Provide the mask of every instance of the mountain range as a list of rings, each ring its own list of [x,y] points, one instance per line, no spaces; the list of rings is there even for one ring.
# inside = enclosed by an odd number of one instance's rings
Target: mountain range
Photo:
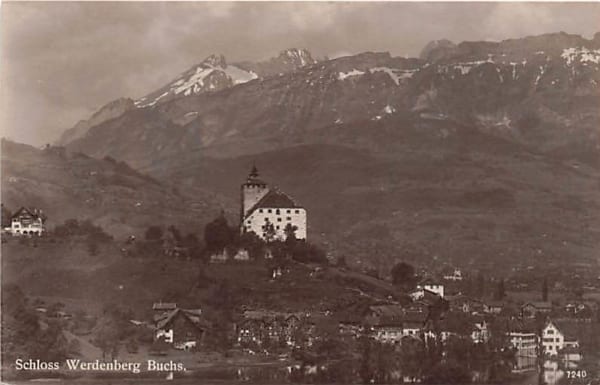
[[[326,245],[333,253],[346,255],[360,263],[390,263],[398,259],[446,260],[483,267],[485,262],[527,264],[548,260],[564,264],[567,257],[578,263],[598,263],[600,224],[599,170],[600,136],[600,32],[590,39],[562,32],[496,42],[464,42],[457,44],[444,40],[429,43],[418,58],[395,57],[385,52],[369,52],[327,60],[314,60],[306,49],[289,49],[264,62],[228,63],[222,55],[213,55],[138,100],[122,98],[103,107],[91,117],[65,132],[58,142],[70,153],[83,153],[100,160],[108,156],[158,180],[162,186],[175,186],[187,195],[182,204],[202,192],[204,205],[223,205],[231,214],[238,211],[239,185],[254,162],[267,179],[295,197],[309,210],[309,236]]]

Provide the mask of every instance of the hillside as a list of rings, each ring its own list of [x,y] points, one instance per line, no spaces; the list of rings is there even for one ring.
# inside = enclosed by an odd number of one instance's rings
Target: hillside
[[[213,56],[152,94],[157,97],[170,90],[164,98],[141,104],[94,126],[83,135],[66,144],[67,150],[101,158],[109,155],[162,182],[162,186],[177,186],[178,192],[207,204],[207,210],[225,207],[232,219],[238,211],[239,186],[254,161],[269,182],[279,186],[308,208],[310,238],[324,244],[333,255],[344,255],[358,262],[386,269],[397,258],[429,263],[434,260],[491,269],[513,265],[581,263],[587,266],[597,264],[600,201],[597,194],[599,179],[600,34],[591,39],[560,33],[494,42],[433,42],[426,47],[420,58],[405,58],[370,52],[317,62],[305,51],[286,51],[268,65],[230,64],[221,56]],[[231,67],[261,76],[236,84]],[[157,220],[167,224],[172,206],[167,194]]]
[[[113,235],[122,236],[142,233],[147,226],[154,224],[188,226],[200,232],[201,224],[210,220],[219,209],[218,201],[207,194],[203,195],[198,190],[192,199],[172,185],[165,184],[153,178],[134,170],[125,164],[110,158],[99,160],[77,153],[68,153],[61,147],[48,147],[42,150],[26,145],[14,143],[3,139],[1,144],[2,188],[2,204],[13,212],[22,206],[41,208],[48,217],[47,227],[51,228],[71,218],[80,220],[89,219]]]
[[[297,263],[288,264],[287,273],[277,280],[272,280],[269,271],[269,262],[262,261],[246,263],[214,264],[205,265],[198,259],[187,260],[165,256],[157,258],[148,257],[140,258],[125,257],[118,251],[123,243],[116,241],[105,243],[96,255],[89,255],[84,241],[73,237],[41,240],[36,244],[19,242],[14,238],[2,244],[2,260],[3,284],[17,284],[28,296],[42,298],[50,303],[61,301],[69,308],[79,308],[97,316],[105,305],[128,307],[138,318],[147,319],[151,314],[152,304],[160,300],[176,302],[184,307],[196,307],[201,305],[204,312],[219,311],[221,306],[232,306],[236,308],[267,308],[291,311],[320,311],[345,309],[349,305],[365,300],[372,301],[384,300],[390,295],[397,295],[396,291],[390,283],[379,280],[357,273],[350,274],[334,268],[325,268],[315,275],[316,267]],[[357,287],[362,289],[363,293],[357,297]],[[224,300],[233,301],[225,305]]]
[[[162,179],[175,180],[185,186],[208,186],[219,195],[229,198],[230,210],[235,213],[240,183],[254,162],[263,178],[290,194],[308,209],[309,217],[309,238],[325,243],[334,256],[345,255],[352,260],[380,267],[385,275],[395,260],[408,259],[418,263],[428,263],[435,259],[479,269],[487,267],[501,269],[511,266],[572,263],[597,264],[600,206],[597,190],[600,174],[591,167],[552,160],[495,138],[466,131],[473,145],[467,146],[452,137],[424,140],[422,135],[419,148],[407,136],[388,142],[389,152],[383,155],[336,145],[305,145],[228,159],[205,158],[199,152],[184,158],[162,159],[159,166],[148,171]]]

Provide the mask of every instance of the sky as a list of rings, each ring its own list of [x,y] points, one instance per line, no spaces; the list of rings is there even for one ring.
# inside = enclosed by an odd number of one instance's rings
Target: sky
[[[367,51],[387,51],[396,56],[416,56],[430,40],[448,39],[457,43],[466,40],[499,40],[560,31],[591,37],[600,30],[600,2],[580,3],[481,3],[319,2],[4,2],[0,6],[0,136],[38,146],[55,141],[63,131],[89,116],[107,102],[122,97],[138,98],[162,86],[212,53],[223,53],[229,62],[267,59],[287,48],[307,48],[316,58],[335,57]]]

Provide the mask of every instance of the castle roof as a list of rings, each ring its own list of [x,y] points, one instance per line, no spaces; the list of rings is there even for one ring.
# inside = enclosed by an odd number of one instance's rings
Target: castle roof
[[[256,209],[261,208],[302,208],[302,206],[298,205],[293,199],[286,194],[278,190],[274,189],[271,190],[263,197],[249,210],[248,215],[252,214]]]
[[[246,184],[253,184],[266,185],[266,182],[259,178],[259,173],[255,165],[254,164],[249,174],[245,183]]]

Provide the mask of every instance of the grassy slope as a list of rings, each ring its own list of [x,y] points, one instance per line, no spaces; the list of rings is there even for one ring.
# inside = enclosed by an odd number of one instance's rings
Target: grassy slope
[[[52,150],[39,150],[33,147],[2,140],[2,203],[13,211],[22,206],[36,207],[44,210],[48,217],[48,226],[52,227],[62,223],[65,219],[74,218],[81,220],[89,218],[113,235],[122,236],[134,233],[139,233],[148,226],[154,224],[166,225],[173,224],[199,231],[201,224],[209,220],[209,215],[218,211],[210,197],[196,191],[194,196],[186,195],[173,186],[161,183],[122,164],[113,161],[99,160],[74,154],[62,156]]]
[[[478,268],[489,262],[491,268],[518,264],[547,263],[582,263],[596,267],[600,224],[600,200],[597,194],[600,174],[596,169],[531,153],[501,140],[470,132],[463,127],[455,127],[448,137],[440,136],[441,128],[434,124],[408,127],[394,136],[387,132],[374,132],[369,143],[352,143],[353,148],[339,145],[308,144],[230,159],[209,159],[197,154],[189,154],[176,159],[164,159],[148,172],[192,188],[210,189],[228,199],[232,213],[238,209],[239,186],[253,163],[257,164],[265,179],[293,196],[309,210],[309,236],[328,244],[333,252],[367,263],[389,265],[397,258],[430,260],[434,258]],[[364,128],[345,127],[345,133],[334,132],[330,137],[342,137],[341,143],[348,143],[348,138],[360,138],[360,130],[394,130],[384,124],[368,123]]]
[[[293,311],[328,310],[341,309],[363,299],[357,296],[356,287],[360,286],[370,299],[382,299],[393,293],[393,288],[388,284],[360,274],[355,274],[349,278],[337,270],[315,274],[314,267],[292,263],[288,274],[275,281],[270,279],[268,265],[261,263],[215,264],[203,266],[196,260],[188,261],[169,257],[144,259],[121,257],[118,244],[104,245],[96,256],[91,256],[79,241],[53,243],[40,241],[37,247],[22,244],[13,239],[2,245],[2,278],[4,283],[17,283],[27,295],[42,299],[48,304],[60,301],[64,303],[68,311],[83,309],[88,313],[98,315],[104,306],[109,304],[131,308],[139,319],[148,319],[152,303],[158,301],[174,301],[184,307],[197,307],[210,310],[221,306],[217,294],[220,286],[225,282],[232,297],[232,305]]]

